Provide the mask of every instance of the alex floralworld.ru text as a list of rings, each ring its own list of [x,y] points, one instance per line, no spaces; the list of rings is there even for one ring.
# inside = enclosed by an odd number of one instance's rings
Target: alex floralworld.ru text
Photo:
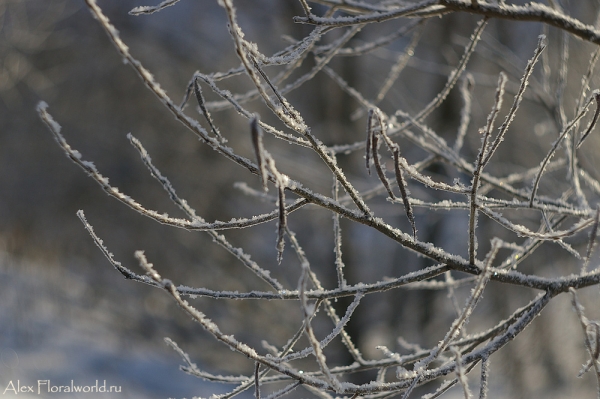
[[[49,380],[37,380],[37,384],[31,385],[22,384],[20,380],[12,381],[11,379],[3,391],[3,395],[9,394],[32,393],[36,393],[39,395],[43,393],[121,393],[121,387],[112,385],[108,386],[105,379],[100,383],[97,379],[93,385],[85,385],[75,384],[73,380],[71,380],[69,385],[62,385],[54,384]]]

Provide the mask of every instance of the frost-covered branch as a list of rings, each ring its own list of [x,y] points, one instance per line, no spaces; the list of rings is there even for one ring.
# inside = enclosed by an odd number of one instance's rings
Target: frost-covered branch
[[[491,397],[496,370],[490,368],[491,359],[534,321],[554,298],[570,291],[589,357],[583,371],[594,369],[599,376],[600,326],[585,317],[575,290],[600,284],[600,270],[594,255],[599,219],[600,186],[592,157],[585,158],[600,114],[600,97],[593,71],[600,52],[594,50],[574,95],[569,95],[569,34],[599,46],[600,31],[572,17],[555,4],[530,3],[520,6],[501,1],[465,0],[384,1],[340,0],[299,1],[294,21],[307,30],[271,45],[250,42],[237,0],[218,1],[220,16],[229,33],[231,65],[213,65],[217,70],[206,72],[203,65],[181,86],[182,103],[176,104],[141,60],[135,57],[95,0],[85,2],[126,64],[134,70],[141,82],[164,106],[164,112],[236,169],[235,198],[252,209],[259,200],[269,208],[246,216],[230,215],[227,221],[204,216],[180,195],[138,138],[127,136],[150,173],[183,216],[177,218],[143,206],[146,198],[133,199],[109,182],[99,169],[70,146],[44,101],[36,109],[63,152],[115,200],[146,217],[172,228],[206,232],[235,262],[219,263],[225,277],[236,280],[235,291],[192,279],[179,283],[162,276],[157,270],[172,270],[180,264],[152,265],[141,250],[134,253],[143,273],[136,273],[116,259],[80,210],[77,216],[110,264],[124,277],[165,291],[222,348],[252,361],[243,375],[220,375],[196,364],[173,340],[166,341],[183,358],[185,372],[208,381],[234,386],[216,399],[229,399],[254,388],[255,398],[279,398],[299,389],[319,397],[409,398],[420,385],[430,390],[426,398],[438,397],[459,384],[466,399],[472,397],[474,375],[480,375],[479,398]],[[260,325],[260,340],[220,329],[222,319],[209,320],[198,297],[217,299],[212,306],[228,308],[242,302],[256,319],[266,304],[289,305],[297,312],[269,316],[280,322],[273,340],[271,325]],[[497,20],[545,23],[544,33],[523,61],[492,38]],[[441,45],[432,53],[444,53],[444,61],[430,62],[416,54],[432,39],[428,28],[454,13],[476,14],[468,20],[471,37],[452,41],[459,51]],[[423,305],[436,324],[434,335],[412,345],[396,335],[404,313],[415,314]],[[502,303],[503,312],[475,312],[487,300],[504,301],[486,293],[516,286],[526,296]],[[375,357],[361,334],[377,330],[381,324],[398,347],[378,343]],[[131,15],[152,14],[183,6],[176,0],[165,0],[154,6],[138,6]],[[415,290],[425,297],[446,293],[441,305],[414,303]],[[231,271],[240,266],[262,285],[257,288]],[[550,44],[556,27],[561,36],[560,55]],[[338,104],[344,104],[332,123],[322,121]],[[273,224],[275,237],[264,237],[259,225]],[[512,96],[512,106],[503,111],[504,97]],[[323,245],[330,245],[330,256],[322,256]],[[468,323],[474,317],[486,317],[483,323]],[[442,80],[421,77],[444,73]],[[419,338],[423,325],[412,326]],[[311,179],[322,176],[326,187]],[[252,236],[251,244],[236,234]],[[587,112],[595,101],[595,113]],[[370,379],[354,377],[361,372]],[[399,24],[379,31],[386,24]]]

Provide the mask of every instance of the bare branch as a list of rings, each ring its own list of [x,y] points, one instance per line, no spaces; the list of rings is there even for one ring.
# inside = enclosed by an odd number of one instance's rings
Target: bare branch
[[[196,72],[182,85],[183,99],[178,106],[132,52],[94,0],[84,0],[120,56],[174,118],[217,154],[245,175],[235,177],[235,206],[249,210],[256,199],[269,208],[267,213],[208,222],[177,191],[137,138],[127,135],[153,177],[183,216],[175,217],[144,207],[145,192],[135,200],[110,183],[96,166],[71,147],[43,101],[36,109],[64,154],[89,175],[108,195],[146,217],[170,227],[204,232],[268,286],[256,289],[240,280],[232,290],[207,285],[190,286],[188,279],[176,284],[162,274],[180,266],[177,261],[155,268],[141,250],[134,253],[143,272],[136,273],[117,261],[80,210],[77,215],[104,256],[122,276],[165,291],[216,342],[251,361],[241,375],[217,375],[200,369],[177,343],[166,341],[183,358],[182,370],[199,378],[233,386],[215,399],[229,399],[253,389],[256,399],[278,399],[299,388],[320,399],[410,397],[418,386],[424,388],[423,398],[434,399],[460,385],[465,399],[473,398],[468,375],[480,366],[479,399],[492,395],[490,357],[517,338],[557,296],[570,291],[589,357],[581,372],[596,371],[600,393],[600,323],[587,319],[575,290],[600,285],[600,268],[590,266],[597,239],[600,209],[589,206],[600,193],[591,151],[577,151],[594,130],[600,114],[600,90],[590,92],[600,52],[587,44],[573,45],[571,36],[600,45],[600,30],[573,17],[557,2],[516,5],[504,1],[470,0],[301,0],[293,5],[300,15],[293,20],[305,27],[285,34],[282,42],[251,42],[245,32],[261,39],[265,29],[254,29],[239,0],[218,1],[233,46],[223,62],[215,72]],[[533,55],[526,64],[514,49],[494,38],[495,30],[483,33],[490,19],[542,22],[542,31],[561,43],[554,52],[546,52],[546,35],[540,35]],[[414,290],[445,290],[427,305],[427,320],[448,322],[439,337],[413,335],[414,344],[397,338],[398,349],[389,345],[406,312],[414,313]],[[220,310],[235,301],[244,301],[244,312],[257,320],[245,332],[221,330],[222,318],[210,320],[202,309],[209,297]],[[240,247],[235,246],[218,230],[243,230],[274,221],[276,259],[260,265],[249,256],[264,253],[261,233],[251,232],[252,240],[236,234]],[[474,14],[463,22],[476,25],[470,37],[431,43],[430,27],[454,13]],[[503,302],[504,295],[485,296],[490,302],[478,323],[468,324],[485,293],[515,285],[528,300]],[[130,15],[151,14],[176,4],[178,0],[161,0],[158,5],[135,7]],[[275,332],[258,313],[289,308],[287,315],[269,314],[279,325]],[[538,261],[565,255],[581,264],[581,273],[572,272],[573,263],[557,257],[550,270]],[[362,356],[372,339],[355,340],[377,330],[376,356]],[[506,91],[514,98],[500,127],[496,125]],[[363,148],[367,173],[375,167],[376,181],[355,169]],[[515,149],[501,146],[509,129],[519,131]],[[583,59],[582,72],[581,84],[570,78],[573,64]],[[286,240],[297,259],[285,259],[290,267],[280,268]],[[461,104],[444,106],[457,84]],[[542,154],[536,144],[551,137],[553,141],[548,152]],[[195,97],[201,117],[183,108]],[[406,330],[441,332],[430,323]],[[543,174],[557,180],[538,192]],[[582,120],[595,100],[596,109],[581,129]],[[487,255],[478,254],[478,242],[489,243]],[[476,226],[480,217],[490,218],[485,230]],[[541,58],[542,74],[536,80],[534,69]],[[479,139],[471,126],[474,121],[481,126]],[[382,29],[375,22],[387,22],[398,25]],[[329,245],[333,254],[323,256],[322,245]],[[273,148],[263,134],[279,139]],[[393,161],[395,182],[386,170]],[[226,191],[220,189],[218,201],[226,201]],[[552,161],[562,144],[565,154]],[[444,54],[432,62],[431,51]],[[541,157],[538,168],[527,163]],[[392,302],[378,308],[381,297]],[[406,226],[403,212],[412,231],[395,226]],[[261,182],[251,187],[252,175]],[[530,256],[548,250],[544,257]],[[404,288],[410,295],[395,294]]]
[[[475,8],[472,3],[465,0],[441,0],[438,2],[450,11],[460,11],[483,15],[490,18],[508,19],[514,21],[522,21],[541,22],[568,32],[582,39],[595,44],[600,44],[600,31],[591,26],[587,25],[576,19],[564,14],[557,10],[540,3],[532,2],[522,6],[510,4],[495,4],[491,2],[479,3]]]

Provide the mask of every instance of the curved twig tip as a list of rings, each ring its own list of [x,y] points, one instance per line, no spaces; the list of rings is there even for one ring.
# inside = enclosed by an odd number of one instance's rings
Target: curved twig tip
[[[597,106],[593,117],[591,122],[586,131],[581,137],[578,143],[577,144],[576,149],[579,149],[583,142],[588,136],[596,125],[598,117],[600,113],[600,90],[596,89],[592,94],[593,99],[595,99],[596,103]]]

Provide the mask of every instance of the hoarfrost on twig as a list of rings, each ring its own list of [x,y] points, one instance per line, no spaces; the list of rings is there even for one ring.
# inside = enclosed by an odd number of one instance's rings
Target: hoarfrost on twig
[[[579,159],[579,152],[597,124],[600,113],[600,91],[592,89],[593,73],[600,51],[593,51],[574,101],[567,96],[570,53],[569,34],[599,45],[600,32],[556,8],[537,3],[518,6],[499,1],[429,0],[413,2],[342,0],[299,1],[301,13],[293,21],[310,26],[302,38],[285,37],[286,45],[269,55],[260,51],[264,47],[245,38],[233,0],[220,0],[237,59],[232,67],[209,73],[194,72],[179,106],[174,103],[147,68],[133,54],[94,0],[85,0],[119,54],[173,116],[207,146],[248,173],[258,175],[258,183],[236,183],[246,202],[261,199],[271,206],[269,212],[207,223],[160,171],[140,141],[129,133],[128,138],[152,175],[185,217],[178,218],[147,208],[115,187],[96,167],[69,144],[43,101],[36,110],[65,154],[99,184],[107,194],[142,215],[168,226],[206,233],[269,288],[234,291],[178,284],[162,275],[167,265],[152,265],[142,250],[134,253],[143,272],[137,273],[118,262],[81,211],[76,213],[93,240],[112,266],[128,279],[162,289],[217,342],[252,361],[253,369],[240,376],[214,374],[200,369],[173,340],[165,340],[184,359],[183,371],[206,380],[235,385],[230,391],[214,398],[228,399],[253,388],[256,399],[275,399],[301,388],[321,398],[332,398],[332,393],[349,398],[409,397],[417,386],[437,381],[425,398],[437,398],[458,384],[465,398],[471,398],[472,372],[481,364],[479,398],[490,396],[490,357],[528,327],[554,297],[570,291],[589,357],[581,372],[595,370],[600,390],[600,324],[587,318],[575,290],[600,284],[600,269],[588,272],[597,238],[600,208],[591,209],[586,198],[600,195],[600,183]],[[352,334],[354,320],[384,292],[403,288],[413,290],[445,290],[457,313],[430,348],[397,339],[398,349],[378,344],[380,356],[374,359],[364,357]],[[226,332],[190,301],[198,297],[218,298],[220,306],[230,300],[295,301],[300,316],[281,346],[265,334],[262,347],[255,347]],[[491,74],[475,73],[469,65],[482,41],[481,59],[503,58],[500,44],[482,35],[490,19],[537,21],[558,29],[563,38],[556,72],[551,69],[553,58],[547,54],[544,34],[522,72],[512,58],[496,62],[502,69],[489,115],[481,115],[481,91],[493,89]],[[321,73],[352,101],[355,111],[344,109],[350,123],[366,115],[366,140],[356,141],[365,127],[344,127],[343,143],[326,136],[327,129],[305,114],[305,105],[297,94]],[[549,113],[558,135],[537,167],[512,165],[500,145],[526,112],[530,101]],[[462,54],[452,66],[429,65],[415,55],[428,32],[423,27],[448,14],[464,12],[482,16],[468,39],[461,40]],[[492,281],[542,292],[481,332],[466,326]],[[218,230],[251,228],[273,220],[276,225],[276,262],[299,265],[299,270],[279,267],[275,273],[249,256],[257,247],[237,248]],[[426,102],[401,109],[391,98],[402,77],[414,66],[426,65],[446,75],[445,83]],[[312,153],[333,181],[330,192],[320,193],[301,173],[289,172],[264,135],[294,146],[294,150]],[[466,257],[446,249],[448,243],[430,243],[424,238],[437,236],[421,218],[421,213],[437,211],[469,215],[462,225],[454,220],[449,228],[467,232]],[[383,255],[368,249],[358,263],[352,255],[368,231],[426,259],[416,269],[403,257],[393,260],[393,277],[386,277],[376,265]],[[522,263],[547,242],[556,243],[562,252],[582,261],[581,272],[548,277],[538,266],[522,268]],[[333,258],[319,259],[299,244],[309,242],[304,231],[292,229],[297,219],[317,208],[332,213],[333,232],[314,231],[318,243],[331,242]],[[345,57],[370,57],[377,62],[381,50],[391,62],[371,91],[339,71],[335,60]],[[217,123],[217,112],[233,112],[243,119],[254,151],[251,161],[226,144],[232,130]],[[459,83],[462,104],[453,146],[432,119]],[[368,174],[373,166],[377,175],[368,179],[363,170],[351,173],[344,156],[363,149]],[[549,193],[539,194],[542,175],[567,170],[566,178]],[[131,15],[151,14],[174,5],[180,0],[165,0],[154,6],[139,6],[130,11]],[[373,38],[365,30],[390,19],[402,25]],[[500,128],[495,127],[505,92],[515,96]],[[233,92],[225,89],[233,76],[248,81],[251,88]],[[183,112],[187,103],[195,97],[202,123]],[[482,123],[479,148],[471,145],[471,122]],[[395,226],[400,205],[410,226],[412,235]],[[485,259],[478,255],[478,240],[492,234]],[[372,371],[374,381],[355,383],[352,374]],[[532,144],[522,136],[536,129],[519,125],[519,146]],[[581,132],[579,126],[595,100],[596,110]],[[257,101],[269,115],[262,121],[253,110]],[[298,259],[282,258],[286,240]],[[462,308],[458,299],[465,286],[473,286]],[[347,355],[329,354],[340,340]],[[541,81],[536,80],[533,67],[542,59]],[[361,225],[360,230],[341,228],[345,222]],[[394,41],[410,33],[404,44],[393,46]],[[510,84],[508,79],[521,74],[520,83]],[[552,161],[562,144],[566,153]],[[558,73],[558,84],[552,89],[553,73]],[[502,239],[487,231],[503,230]],[[372,272],[369,282],[356,278]],[[349,300],[341,306],[334,303],[345,296]],[[590,228],[588,240],[582,240],[583,231]],[[382,206],[373,199],[387,197]],[[569,109],[576,111],[571,119],[566,116]],[[493,228],[476,226],[493,222]],[[266,193],[271,184],[277,191]],[[376,328],[369,317],[368,328]],[[342,358],[351,362],[336,364]]]

